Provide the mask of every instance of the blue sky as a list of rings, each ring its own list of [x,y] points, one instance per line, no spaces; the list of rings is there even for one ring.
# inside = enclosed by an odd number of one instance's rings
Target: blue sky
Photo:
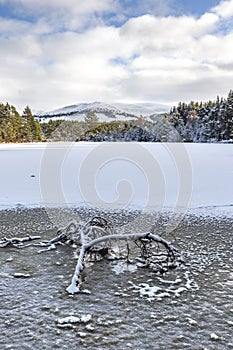
[[[216,95],[225,96],[233,86],[233,61],[231,49],[233,40],[233,0],[208,0],[202,1],[174,0],[5,0],[0,0],[0,101],[10,103],[21,109],[28,104],[35,110],[48,110],[80,102],[98,101],[113,102],[156,102],[172,105],[180,101],[215,99]]]
[[[213,7],[217,5],[220,2],[217,0],[193,0],[195,1],[189,0],[181,0],[175,1],[173,0],[172,3],[173,8],[177,8],[178,9],[177,13],[180,15],[181,14],[188,14],[199,15],[203,14],[208,11]]]
[[[185,15],[190,15],[199,16],[218,4],[220,0],[194,0],[196,1],[188,0],[169,0],[159,1],[153,0],[149,1],[133,0],[117,0],[117,9],[120,10],[122,18],[117,20],[116,15],[116,10],[114,6],[104,13],[103,12],[103,17],[107,22],[111,21],[113,25],[118,25],[124,23],[128,19],[134,16],[140,16],[148,13],[157,16],[167,16],[172,15],[176,16]],[[4,1],[0,1],[0,16],[8,19],[12,18],[22,20],[35,21],[42,15],[43,18],[43,12],[33,11],[31,7],[28,9],[26,5],[27,1],[8,1],[2,0]]]

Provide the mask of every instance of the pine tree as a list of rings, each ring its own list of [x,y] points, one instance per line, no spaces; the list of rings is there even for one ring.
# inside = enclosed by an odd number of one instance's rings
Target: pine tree
[[[21,117],[17,111],[16,110],[14,106],[11,106],[7,103],[6,105],[2,104],[0,104],[0,142],[20,142],[21,140],[21,127],[22,121]]]
[[[96,125],[98,122],[98,118],[96,114],[94,112],[91,111],[87,112],[87,113],[84,120],[85,120],[85,122],[92,126],[96,126]]]
[[[233,90],[230,90],[230,91],[227,98],[226,103],[226,135],[225,135],[227,140],[228,140],[233,138]]]
[[[31,110],[28,105],[24,110],[22,116],[24,127],[24,132],[23,136],[24,140],[28,142],[37,141],[41,141],[43,138],[42,129],[40,123],[37,121],[35,119],[32,114]]]

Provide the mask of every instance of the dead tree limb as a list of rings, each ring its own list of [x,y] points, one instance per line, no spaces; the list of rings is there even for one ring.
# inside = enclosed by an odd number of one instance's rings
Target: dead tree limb
[[[87,243],[83,243],[81,247],[79,257],[76,266],[74,274],[70,286],[66,289],[68,293],[72,294],[76,293],[80,291],[80,287],[81,281],[80,275],[84,268],[84,261],[86,253],[93,247],[99,244],[107,241],[118,240],[131,240],[146,239],[149,241],[153,241],[161,244],[165,247],[169,254],[172,260],[174,260],[175,256],[176,249],[168,242],[164,239],[157,235],[152,234],[149,232],[144,233],[140,233],[118,234],[106,235],[92,240]],[[85,238],[83,241],[85,242]]]
[[[27,235],[26,237],[18,238],[14,237],[12,238],[8,238],[4,237],[0,242],[0,248],[4,248],[10,246],[16,247],[17,248],[21,248],[25,246],[23,243],[28,242],[33,240],[37,240],[41,238],[40,236],[33,236]]]
[[[60,228],[59,228],[57,232],[57,236],[48,241],[43,241],[39,243],[39,246],[44,247],[46,248],[39,251],[39,253],[47,251],[54,249],[56,249],[56,246],[60,244],[66,244],[71,242],[72,240],[72,235],[74,234],[78,235],[78,227],[79,227],[76,221],[72,220],[66,227]]]
[[[141,262],[145,267],[156,266],[161,266],[161,270],[163,268],[162,264],[167,263],[174,263],[173,262],[178,254],[176,248],[173,246],[166,240],[153,232],[135,233],[131,233],[121,234],[116,232],[111,224],[104,218],[97,216],[94,217],[85,224],[80,224],[73,220],[66,226],[59,229],[55,237],[47,241],[42,241],[37,244],[33,244],[44,248],[39,251],[39,253],[50,250],[55,249],[58,244],[62,245],[76,243],[76,247],[80,246],[79,256],[72,279],[71,283],[67,289],[66,289],[68,293],[73,294],[80,291],[81,281],[81,273],[85,266],[85,258],[89,252],[89,257],[94,255],[96,262],[98,253],[102,257],[109,254],[109,250],[112,241],[127,241],[127,254],[126,258],[129,263],[129,256],[130,250],[129,245],[129,241],[133,241],[140,250],[141,256],[142,257]],[[29,245],[23,244],[26,242],[40,239],[40,236],[33,236],[27,235],[26,237],[18,238],[3,238],[0,242],[0,248],[11,246],[18,248],[22,248]],[[156,254],[152,250],[156,248],[158,250]],[[135,260],[140,261],[136,257]],[[120,258],[125,258],[124,256]]]

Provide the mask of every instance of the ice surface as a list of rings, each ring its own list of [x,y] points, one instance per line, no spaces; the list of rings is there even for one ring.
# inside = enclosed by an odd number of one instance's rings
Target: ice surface
[[[233,146],[229,144],[186,144],[140,143],[91,143],[82,142],[72,143],[2,144],[0,148],[0,162],[1,166],[0,179],[0,209],[23,206],[29,207],[38,206],[56,206],[85,205],[90,207],[121,208],[159,208],[160,210],[168,208],[194,211],[204,207],[208,210],[217,210],[228,215],[233,214]]]

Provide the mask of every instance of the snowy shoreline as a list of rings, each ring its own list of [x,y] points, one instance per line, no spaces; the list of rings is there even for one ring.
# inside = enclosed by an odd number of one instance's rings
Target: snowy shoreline
[[[233,145],[229,144],[145,143],[93,143],[82,142],[78,143],[41,143],[19,144],[0,144],[0,162],[1,166],[0,179],[0,210],[22,207],[22,208],[45,207],[69,207],[76,206],[99,207],[107,209],[141,209],[185,211],[211,210],[228,212],[233,214]]]

